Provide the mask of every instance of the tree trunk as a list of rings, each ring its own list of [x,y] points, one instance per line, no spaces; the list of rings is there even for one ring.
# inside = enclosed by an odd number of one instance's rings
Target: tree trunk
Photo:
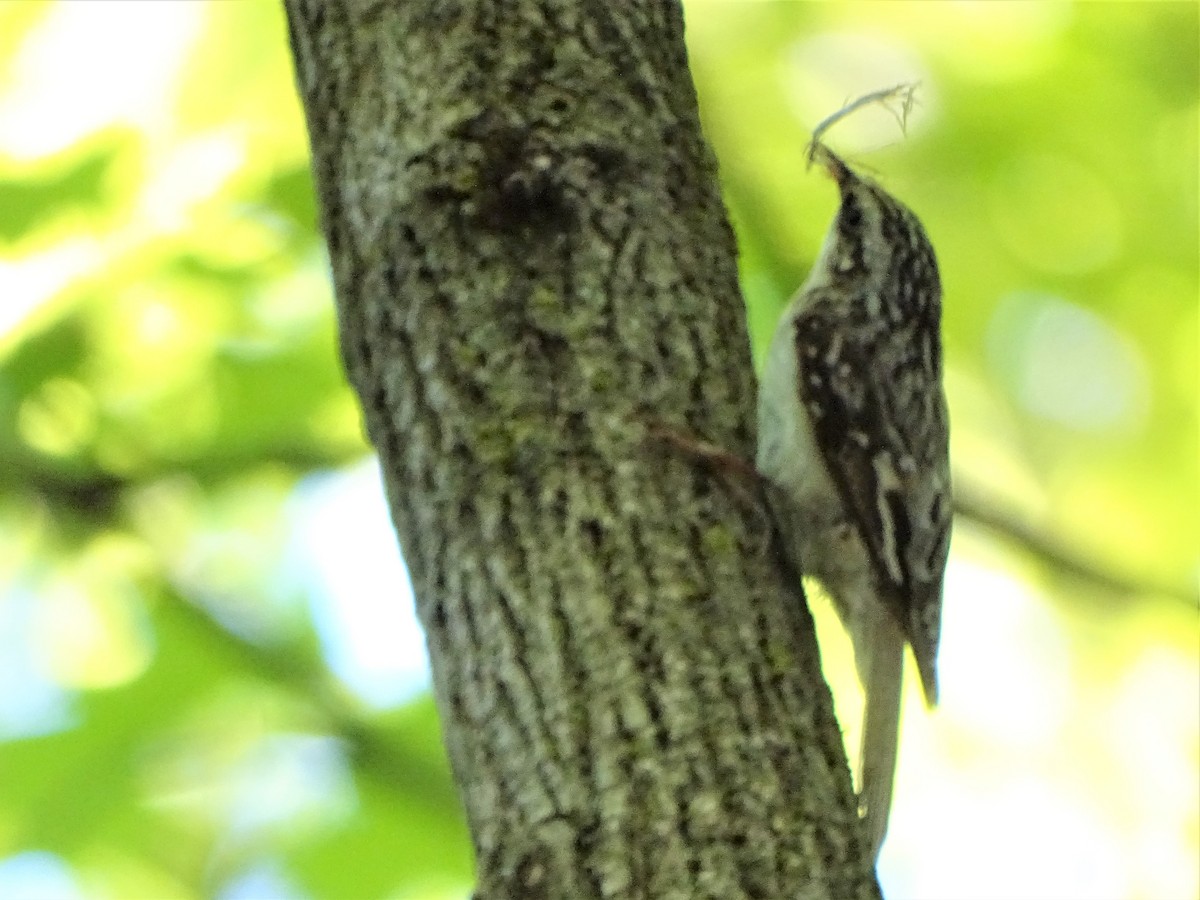
[[[426,631],[446,742],[474,840],[481,898],[850,898],[879,896],[804,598],[776,562],[767,516],[745,485],[646,435],[645,423],[673,426],[753,459],[754,382],[732,237],[719,196],[714,161],[702,139],[677,2],[518,0],[288,0],[289,23],[335,282],[344,360],[382,464],[394,518]]]

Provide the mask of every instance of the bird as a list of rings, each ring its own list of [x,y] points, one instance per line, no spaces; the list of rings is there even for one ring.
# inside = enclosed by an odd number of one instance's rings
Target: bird
[[[840,190],[840,204],[811,272],[785,308],[768,349],[758,397],[758,443],[756,461],[790,566],[822,585],[850,636],[865,697],[858,803],[875,860],[887,831],[896,762],[905,646],[911,646],[927,706],[934,707],[938,700],[937,655],[940,635],[943,585],[952,519],[947,406],[944,389],[940,327],[942,290],[936,257],[928,235],[915,214],[873,180],[860,175],[819,140],[822,123],[809,146],[809,159],[825,169]]]

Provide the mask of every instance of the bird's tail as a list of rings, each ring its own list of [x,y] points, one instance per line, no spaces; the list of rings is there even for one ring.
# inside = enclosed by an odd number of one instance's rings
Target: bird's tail
[[[890,614],[880,612],[865,623],[868,633],[861,636],[862,650],[868,651],[860,664],[860,677],[865,691],[865,708],[860,758],[860,805],[863,809],[874,856],[878,856],[887,830],[897,757],[904,651],[906,644],[903,630]]]

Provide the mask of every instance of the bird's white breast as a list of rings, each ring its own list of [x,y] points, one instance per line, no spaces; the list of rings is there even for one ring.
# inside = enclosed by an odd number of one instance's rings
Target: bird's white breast
[[[827,505],[832,502],[840,509],[840,502],[815,442],[809,415],[801,400],[799,378],[804,375],[799,369],[795,343],[794,317],[802,310],[802,295],[797,295],[785,312],[770,344],[762,376],[759,395],[759,443],[756,464],[761,473],[803,507]]]

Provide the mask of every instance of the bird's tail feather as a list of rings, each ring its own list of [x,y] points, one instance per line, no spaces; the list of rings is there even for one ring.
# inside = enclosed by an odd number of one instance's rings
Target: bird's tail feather
[[[867,626],[869,632],[862,636],[862,649],[867,651],[859,670],[866,697],[860,758],[860,805],[865,809],[865,818],[874,856],[878,856],[887,829],[897,757],[905,637],[900,625],[887,613],[872,616]]]

